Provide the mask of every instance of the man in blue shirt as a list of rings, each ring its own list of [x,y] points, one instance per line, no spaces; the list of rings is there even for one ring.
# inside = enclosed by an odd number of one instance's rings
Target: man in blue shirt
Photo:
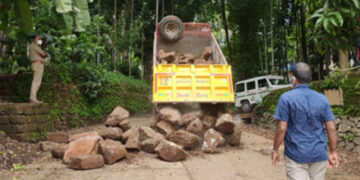
[[[334,121],[334,117],[327,99],[325,96],[311,89],[309,85],[312,75],[311,68],[305,63],[297,63],[294,67],[292,81],[293,89],[281,95],[276,110],[274,118],[278,120],[277,128],[272,151],[272,163],[276,168],[280,158],[278,151],[279,147],[285,139],[285,154],[287,178],[293,180],[321,180],[325,179],[326,167],[337,167],[339,163],[336,150],[337,136]],[[330,151],[328,157],[327,148],[327,139],[325,133],[325,129],[329,139]]]

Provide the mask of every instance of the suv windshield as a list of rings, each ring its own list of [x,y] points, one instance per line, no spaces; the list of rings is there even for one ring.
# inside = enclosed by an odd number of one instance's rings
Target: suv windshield
[[[283,79],[269,79],[270,83],[273,85],[284,85],[289,84]]]

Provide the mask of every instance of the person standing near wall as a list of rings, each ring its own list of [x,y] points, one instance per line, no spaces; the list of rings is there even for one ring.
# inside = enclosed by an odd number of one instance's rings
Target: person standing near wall
[[[281,95],[275,113],[274,118],[278,120],[272,151],[272,164],[276,167],[280,157],[278,151],[279,147],[285,139],[285,150],[286,172],[288,180],[325,180],[326,167],[336,167],[339,165],[336,148],[337,142],[337,134],[334,122],[334,117],[327,99],[325,96],[311,89],[309,84],[311,80],[312,74],[310,66],[305,63],[297,63],[294,67],[292,81],[293,89]],[[325,129],[327,133],[329,141],[329,155],[327,152],[327,138],[325,134]]]
[[[40,87],[42,80],[43,73],[44,69],[44,64],[46,61],[47,53],[41,49],[42,41],[41,37],[39,35],[35,35],[32,40],[33,40],[29,48],[29,52],[30,60],[32,61],[32,65],[31,65],[33,73],[33,78],[31,87],[30,94],[29,102],[32,103],[43,103],[37,99],[37,93]]]

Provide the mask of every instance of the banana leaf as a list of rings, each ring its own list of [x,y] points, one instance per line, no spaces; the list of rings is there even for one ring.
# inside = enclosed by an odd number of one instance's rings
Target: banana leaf
[[[74,0],[75,18],[75,31],[78,32],[84,32],[87,25],[90,25],[90,16],[88,7],[88,3],[87,0]]]
[[[72,0],[55,0],[56,12],[61,13],[68,13],[72,11]]]

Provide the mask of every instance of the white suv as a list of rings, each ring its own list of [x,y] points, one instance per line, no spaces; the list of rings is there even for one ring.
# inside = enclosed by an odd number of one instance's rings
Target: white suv
[[[262,102],[262,98],[267,95],[272,91],[279,89],[287,88],[292,87],[292,85],[284,83],[284,78],[281,76],[275,76],[270,75],[266,76],[262,76],[254,78],[241,81],[235,83],[235,92],[236,90],[235,99],[235,107],[239,108],[243,113],[250,113],[252,109],[253,106],[257,104],[261,102]]]

